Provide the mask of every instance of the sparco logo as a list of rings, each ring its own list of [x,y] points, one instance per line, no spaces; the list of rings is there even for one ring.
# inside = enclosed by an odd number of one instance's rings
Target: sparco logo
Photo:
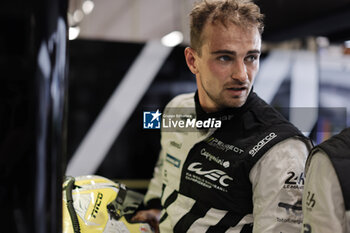
[[[223,171],[217,169],[213,169],[208,171],[203,171],[201,167],[202,164],[198,162],[193,162],[188,168],[188,170],[194,172],[198,175],[204,176],[205,177],[213,181],[218,181],[221,185],[226,187],[230,185],[224,181],[228,180],[234,180]]]
[[[276,134],[272,132],[260,141],[249,151],[249,153],[253,158],[257,152],[268,143],[277,136]]]

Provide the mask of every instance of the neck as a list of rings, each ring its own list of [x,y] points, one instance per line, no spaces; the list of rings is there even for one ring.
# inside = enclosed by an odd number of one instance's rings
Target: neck
[[[199,103],[202,109],[207,113],[211,113],[220,111],[221,109],[213,103],[210,103],[210,101],[205,101],[207,100],[200,95],[198,95],[199,99]]]

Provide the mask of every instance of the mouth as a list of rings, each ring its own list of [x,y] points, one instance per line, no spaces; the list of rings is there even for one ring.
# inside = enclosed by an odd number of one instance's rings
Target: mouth
[[[226,88],[229,90],[238,91],[242,91],[248,89],[245,87],[232,87],[230,88]]]
[[[243,95],[243,94],[247,89],[248,88],[244,86],[242,87],[231,87],[227,88],[228,92],[232,95],[238,97]]]

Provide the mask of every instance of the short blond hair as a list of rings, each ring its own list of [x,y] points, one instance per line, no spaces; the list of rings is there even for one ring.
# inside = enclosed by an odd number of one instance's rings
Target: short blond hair
[[[202,33],[204,26],[208,23],[214,23],[219,22],[226,26],[227,23],[230,22],[242,27],[246,28],[251,27],[256,27],[261,35],[264,29],[263,21],[264,15],[260,13],[260,8],[254,3],[249,0],[205,0],[196,4],[192,10],[190,14],[190,39],[191,47],[201,54],[201,49],[203,42]]]

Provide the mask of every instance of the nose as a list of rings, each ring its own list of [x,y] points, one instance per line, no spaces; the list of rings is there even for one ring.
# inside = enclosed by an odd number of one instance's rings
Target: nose
[[[236,61],[233,66],[232,69],[233,69],[232,72],[231,78],[238,81],[242,82],[246,82],[248,78],[247,68],[244,62],[245,61]]]

